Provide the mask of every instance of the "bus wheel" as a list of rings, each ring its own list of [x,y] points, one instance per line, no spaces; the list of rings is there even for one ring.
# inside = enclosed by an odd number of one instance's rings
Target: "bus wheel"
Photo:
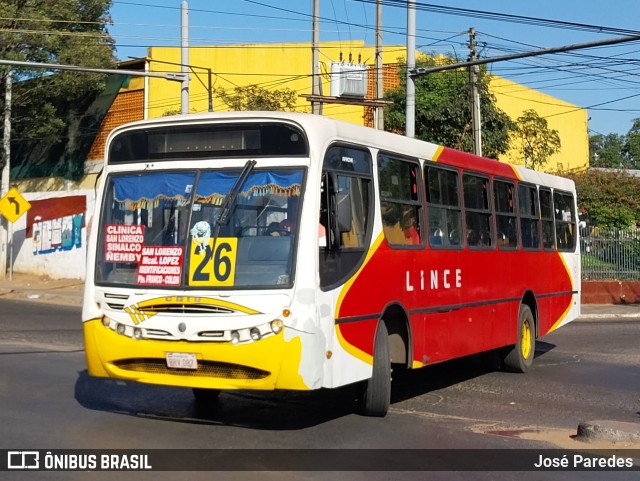
[[[521,304],[519,312],[517,342],[514,346],[508,346],[504,351],[504,359],[503,357],[504,366],[507,371],[523,373],[527,371],[532,367],[535,349],[535,328],[533,315],[529,305]]]
[[[377,329],[374,342],[373,365],[372,377],[364,383],[364,390],[361,401],[362,405],[361,410],[363,415],[378,417],[384,417],[387,413],[390,404],[391,390],[391,369],[388,334],[387,329],[384,323],[380,322]]]
[[[220,393],[220,390],[216,389],[197,388],[193,388],[193,394],[197,404],[204,406],[212,404],[216,402]]]

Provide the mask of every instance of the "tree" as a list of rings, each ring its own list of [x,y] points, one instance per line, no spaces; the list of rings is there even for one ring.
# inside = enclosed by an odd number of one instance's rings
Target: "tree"
[[[624,171],[607,172],[606,171],[589,170],[572,176],[576,184],[579,207],[587,212],[593,224],[613,228],[624,228],[640,224],[640,178],[630,175]]]
[[[111,21],[108,12],[112,0],[61,0],[41,2],[18,0],[0,0],[0,58],[14,60],[78,65],[88,67],[109,68],[114,66],[114,42],[107,32],[106,25]],[[55,73],[41,69],[14,68],[12,100],[12,166],[18,171],[23,170],[26,160],[36,151],[41,152],[46,146],[59,148],[62,143],[89,143],[92,138],[83,140],[77,137],[84,135],[95,135],[95,132],[78,132],[87,109],[106,85],[106,76],[101,74],[81,73],[68,71]],[[53,166],[58,174],[75,178],[82,170],[82,159],[63,159]]]
[[[473,152],[473,141],[469,75],[467,70],[461,69],[434,73],[415,78],[416,104],[416,138],[452,147],[469,152]],[[488,91],[488,77],[483,67],[478,86],[481,102],[483,155],[495,158],[509,149],[509,134],[513,128],[513,123],[505,113],[495,106],[495,97]],[[404,133],[406,129],[406,68],[400,68],[400,86],[385,94],[385,99],[390,100],[394,103],[385,109],[385,129],[393,132]],[[427,67],[458,62],[455,58],[441,57],[435,56],[418,59],[416,63],[417,67]]]
[[[629,168],[640,169],[640,118],[634,119],[633,124],[626,137],[625,150],[628,156]]]
[[[623,168],[628,165],[627,148],[626,146],[627,140],[626,136],[612,133],[606,135],[598,134],[589,136],[590,167],[602,168]]]
[[[527,110],[517,119],[514,138],[519,141],[518,147],[527,167],[535,170],[543,167],[551,156],[560,151],[561,143],[558,131],[554,129],[549,129],[547,120],[541,117],[533,110]]]
[[[213,90],[214,92],[231,110],[240,111],[246,111],[250,110],[261,111],[296,111],[296,105],[297,93],[289,88],[279,89],[266,89],[256,85],[234,87],[233,91],[229,92],[221,88]]]

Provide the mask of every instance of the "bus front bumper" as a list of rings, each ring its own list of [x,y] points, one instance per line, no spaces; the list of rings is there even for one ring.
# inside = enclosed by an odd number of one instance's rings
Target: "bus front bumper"
[[[166,341],[151,339],[138,340],[118,334],[111,329],[104,327],[100,318],[84,322],[83,330],[88,371],[91,376],[112,378],[161,385],[216,389],[244,389],[267,390],[280,389],[309,390],[298,371],[301,357],[301,341],[299,337],[286,341],[284,331],[257,341],[233,345],[229,342],[204,342]],[[179,369],[167,367],[167,353],[182,353],[195,354],[198,369]]]

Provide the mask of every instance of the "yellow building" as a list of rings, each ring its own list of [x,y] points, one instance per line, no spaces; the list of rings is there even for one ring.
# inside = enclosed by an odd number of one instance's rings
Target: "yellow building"
[[[310,94],[312,86],[312,51],[309,43],[285,43],[281,44],[256,44],[231,46],[191,47],[189,51],[189,64],[192,68],[189,90],[189,112],[206,112],[209,108],[209,80],[214,92],[221,89],[231,93],[238,86],[256,85],[270,89],[291,89],[299,95]],[[587,112],[577,106],[499,77],[493,76],[490,83],[490,90],[497,98],[497,106],[515,120],[526,110],[533,109],[542,117],[547,119],[549,128],[557,130],[561,140],[561,151],[550,159],[544,170],[555,172],[561,170],[580,170],[588,167],[588,145]],[[157,78],[137,79],[118,97],[105,121],[89,158],[97,160],[101,158],[105,135],[116,125],[132,120],[157,117],[180,112],[181,83]],[[375,99],[375,48],[360,41],[353,41],[347,44],[338,42],[324,42],[320,44],[320,54],[322,95],[330,95],[331,63],[340,61],[369,64],[367,99]],[[148,58],[139,60],[139,67],[152,72],[180,72],[180,47],[150,47]],[[373,107],[328,103],[323,105],[322,115],[358,124],[373,126]],[[383,47],[383,76],[385,91],[399,85],[398,59],[405,57],[406,47],[396,45]],[[521,165],[525,164],[518,145],[513,145],[511,151],[499,160]],[[310,112],[311,108],[308,98],[297,96],[296,111]],[[211,101],[216,112],[230,109],[215,93]],[[126,68],[132,69],[132,62],[126,62]]]
[[[312,85],[311,67],[312,63],[312,51],[309,43],[287,43],[283,44],[256,44],[199,48],[191,48],[189,52],[189,64],[193,66],[190,88],[190,112],[206,112],[208,108],[208,68],[213,69],[213,90],[222,89],[231,92],[237,86],[257,85],[266,88],[282,89],[287,88],[301,94],[310,94]],[[375,48],[360,41],[352,41],[346,49],[343,42],[324,42],[320,44],[321,94],[329,96],[331,63],[340,61],[362,63],[372,66],[375,60]],[[149,91],[148,117],[156,117],[180,111],[180,83],[153,78],[148,81]],[[149,70],[155,72],[180,72],[180,49],[172,47],[150,47],[148,56]],[[345,121],[362,124],[365,113],[363,107],[350,105],[324,104],[323,114]],[[384,46],[382,58],[384,64],[394,64],[400,56],[404,55],[404,47]],[[230,108],[214,94],[213,103],[214,111],[226,111]],[[296,111],[310,112],[310,102],[299,96]],[[393,87],[398,75],[396,70],[387,75],[387,87]],[[373,68],[369,73],[369,84],[373,85]]]
[[[589,164],[588,114],[586,110],[564,101],[497,76],[492,76],[489,88],[496,98],[496,105],[508,115],[511,119],[515,120],[527,110],[535,110],[539,116],[547,120],[549,129],[557,130],[561,141],[561,149],[559,153],[553,155],[543,169],[550,172],[561,172],[583,170],[587,169]],[[524,159],[521,153],[521,146],[516,144],[499,160],[519,165],[524,165]]]

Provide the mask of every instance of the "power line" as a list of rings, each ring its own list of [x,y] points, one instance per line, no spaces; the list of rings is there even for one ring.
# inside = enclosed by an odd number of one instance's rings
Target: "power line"
[[[640,34],[631,36],[619,37],[593,42],[582,43],[520,53],[496,57],[479,59],[472,61],[465,62],[449,65],[444,65],[426,68],[415,69],[411,74],[417,76],[440,71],[476,65],[481,65],[496,62],[556,53],[565,52],[572,50],[582,49],[623,43],[628,42],[635,42],[640,41]]]
[[[291,14],[303,18],[288,17],[262,16],[254,14],[236,13],[223,12],[219,11],[203,9],[196,9],[190,8],[191,12],[214,14],[224,14],[264,18],[268,18],[289,21],[301,21],[305,22],[310,20],[313,16],[309,13],[305,13],[281,7],[278,7],[254,0],[240,0],[245,2],[266,8]],[[319,16],[318,20],[325,23],[348,26],[349,27],[358,27],[367,30],[375,31],[375,27],[326,17]],[[115,1],[114,4],[119,4],[164,9],[179,10],[181,7],[174,7],[134,2]],[[381,32],[395,35],[399,34],[398,30],[392,30],[385,28]],[[435,41],[440,40],[416,34],[416,38]]]
[[[597,25],[526,16],[454,7],[449,7],[438,5],[416,2],[415,5],[416,10],[452,15],[461,16],[468,18],[475,18],[509,22],[514,23],[566,29],[587,31],[601,33],[612,33],[626,35],[640,35],[640,31]],[[384,5],[406,9],[406,0],[381,0]],[[354,0],[360,2],[374,4],[377,0]]]

